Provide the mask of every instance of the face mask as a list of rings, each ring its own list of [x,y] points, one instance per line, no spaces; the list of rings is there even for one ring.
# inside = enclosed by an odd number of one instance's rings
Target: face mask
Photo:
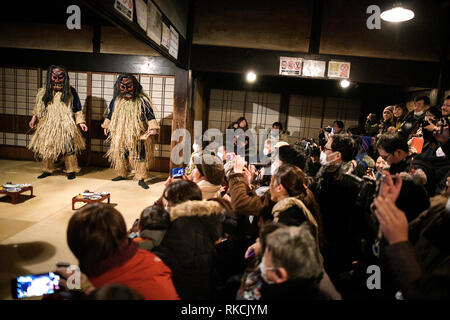
[[[192,147],[193,147],[194,152],[198,152],[201,151],[201,147],[196,143],[194,143]]]
[[[414,116],[417,116],[418,117],[423,115],[424,111],[420,111],[418,112],[414,112]]]
[[[328,163],[327,160],[327,156],[325,152],[323,151],[321,151],[320,158],[320,162],[322,166],[323,164],[323,166],[327,164]]]
[[[266,156],[270,155],[269,154],[269,150],[266,148],[263,149],[263,154]]]
[[[273,270],[276,268],[266,268],[265,264],[264,263],[264,258],[263,256],[261,263],[260,262],[259,267],[261,274],[261,276],[263,279],[267,284],[271,284],[275,283],[275,282],[268,279],[267,276],[267,270]]]
[[[271,132],[271,136],[274,137],[278,137],[280,133],[281,132],[277,129],[272,129]]]

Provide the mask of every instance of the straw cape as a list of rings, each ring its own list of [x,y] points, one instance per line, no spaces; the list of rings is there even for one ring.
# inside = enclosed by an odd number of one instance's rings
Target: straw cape
[[[78,123],[84,122],[84,117],[81,110],[74,114],[72,110],[73,96],[70,91],[67,104],[61,101],[61,92],[57,92],[46,107],[42,100],[46,88],[40,88],[37,94],[35,107],[32,115],[36,115],[39,120],[34,134],[28,147],[32,151],[41,159],[56,159],[60,156],[63,156],[68,154],[79,153],[86,148],[85,142],[83,137],[77,126]]]
[[[148,134],[148,130],[160,128],[155,118],[147,122],[143,114],[147,106],[152,106],[150,99],[145,93],[141,93],[136,99],[127,100],[119,97],[116,99],[113,113],[110,120],[106,118],[101,127],[106,128],[111,132],[108,136],[107,141],[109,148],[105,156],[109,159],[113,168],[122,176],[126,176],[128,171],[128,161],[132,168],[136,170],[135,180],[145,179],[146,173],[153,158],[154,141],[155,137]],[[142,146],[140,140],[144,142],[143,146],[145,149],[145,159],[140,159],[141,150]],[[125,159],[125,153],[128,153],[128,160]]]

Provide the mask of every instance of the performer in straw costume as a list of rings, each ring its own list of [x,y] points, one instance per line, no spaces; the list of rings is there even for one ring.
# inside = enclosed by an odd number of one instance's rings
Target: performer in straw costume
[[[85,141],[77,125],[84,131],[88,130],[82,108],[81,102],[75,89],[70,86],[69,76],[67,71],[64,67],[52,65],[48,68],[46,86],[38,90],[36,99],[36,103],[31,121],[29,123],[30,128],[36,129],[28,148],[33,151],[38,158],[42,159],[42,174],[37,178],[41,179],[49,176],[55,171],[54,164],[60,157],[64,158],[66,172],[68,179],[75,179],[75,174],[80,171],[76,155],[85,149]]]
[[[144,93],[140,84],[134,76],[125,74],[119,76],[115,84],[114,91],[114,97],[109,106],[108,115],[102,125],[105,135],[108,135],[107,141],[110,145],[109,149],[106,154],[112,166],[119,175],[111,180],[116,181],[125,180],[128,176],[130,169],[134,169],[135,173],[134,180],[138,180],[138,184],[145,189],[149,188],[145,181],[148,176],[149,165],[152,160],[153,154],[153,143],[160,128],[154,114],[152,104],[148,95]]]

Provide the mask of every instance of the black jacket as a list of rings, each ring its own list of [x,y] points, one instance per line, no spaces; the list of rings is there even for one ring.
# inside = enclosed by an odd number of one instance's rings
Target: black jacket
[[[322,251],[324,257],[325,269],[329,274],[333,281],[336,275],[346,272],[352,269],[352,262],[361,258],[366,248],[363,247],[364,239],[369,238],[373,236],[373,225],[369,213],[369,207],[374,195],[375,186],[373,182],[368,180],[359,178],[351,174],[346,174],[343,165],[326,165],[321,168],[317,176],[318,183],[317,188],[317,199],[320,209],[325,239],[325,245]]]
[[[222,235],[222,222],[224,218],[224,209],[220,204],[214,201],[188,201],[172,208],[170,212],[171,218],[171,224],[165,235],[160,246],[157,247],[152,251],[161,258],[169,267],[173,273],[173,283],[181,299],[199,299],[203,300],[211,298],[213,286],[215,250],[215,243]]]

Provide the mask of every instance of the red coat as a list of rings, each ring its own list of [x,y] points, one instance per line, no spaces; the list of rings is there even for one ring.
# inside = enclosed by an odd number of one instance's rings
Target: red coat
[[[146,250],[139,249],[133,257],[120,266],[111,269],[97,277],[90,277],[89,279],[95,287],[99,287],[110,284],[123,284],[135,290],[146,300],[178,300],[180,299],[174,287],[172,280],[172,272],[161,259],[154,254]]]

